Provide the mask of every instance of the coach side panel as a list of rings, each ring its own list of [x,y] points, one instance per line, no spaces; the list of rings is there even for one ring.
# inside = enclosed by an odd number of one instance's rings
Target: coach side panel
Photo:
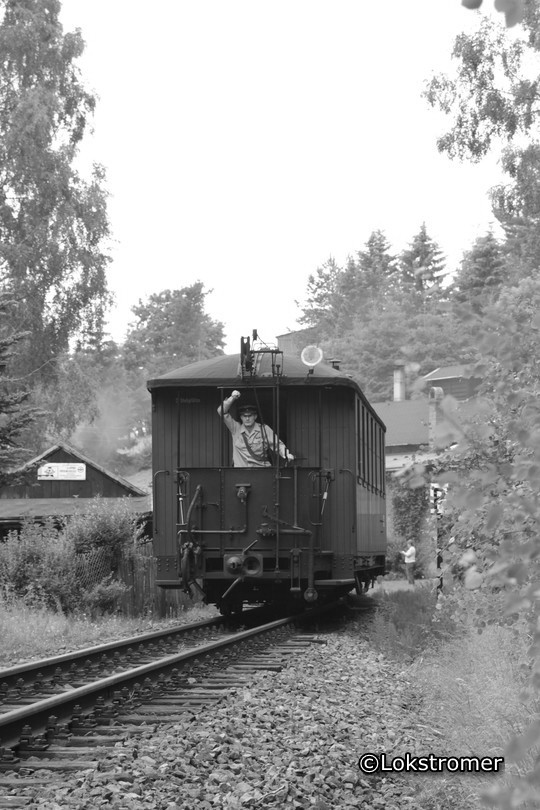
[[[358,397],[356,405],[357,499],[358,529],[358,554],[385,554],[386,548],[385,453],[384,429],[362,399]]]

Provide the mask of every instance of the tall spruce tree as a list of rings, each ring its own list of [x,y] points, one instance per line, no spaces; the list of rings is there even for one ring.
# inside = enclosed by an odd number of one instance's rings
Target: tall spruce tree
[[[366,242],[365,249],[357,252],[357,265],[364,282],[364,286],[370,290],[373,298],[387,291],[390,286],[397,280],[399,269],[396,257],[392,254],[390,244],[383,231],[375,229]]]
[[[318,267],[314,274],[309,274],[305,300],[301,305],[302,313],[298,321],[307,327],[312,327],[322,332],[333,331],[335,323],[335,298],[340,276],[342,271],[332,256],[327,261]]]
[[[389,292],[398,280],[398,266],[396,258],[391,252],[389,243],[382,230],[375,230],[368,239],[364,249],[349,257],[344,268],[338,266],[332,256],[309,277],[306,297],[300,322],[312,328],[320,340],[336,339],[354,327],[357,320],[368,315],[370,310]]]
[[[485,236],[477,238],[470,251],[465,253],[453,285],[453,299],[458,303],[468,303],[474,312],[481,313],[486,305],[496,300],[507,276],[507,265],[503,251],[492,232],[488,232]]]
[[[370,235],[363,250],[357,251],[356,257],[349,257],[348,263],[344,271],[340,274],[336,288],[336,294],[342,301],[342,310],[349,320],[342,325],[348,327],[353,326],[354,318],[363,314],[367,308],[373,306],[375,301],[382,299],[391,289],[392,283],[397,280],[398,266],[396,258],[391,252],[390,245],[384,233],[380,230],[375,230]]]
[[[445,274],[445,261],[442,251],[437,243],[428,235],[425,222],[423,223],[418,233],[414,236],[409,248],[401,252],[400,261],[402,279],[405,289],[413,290],[419,293],[425,293],[438,289]]]
[[[96,100],[83,86],[76,63],[85,48],[80,32],[64,33],[59,18],[61,6],[59,0],[0,0],[0,206],[0,283],[8,284],[13,294],[24,306],[19,312],[19,329],[29,333],[22,343],[15,364],[18,374],[35,374],[43,379],[54,373],[54,358],[67,350],[71,339],[76,337],[81,344],[99,343],[102,335],[104,311],[109,302],[105,273],[109,261],[104,245],[109,233],[103,168],[95,165],[90,180],[83,179],[73,166]]]

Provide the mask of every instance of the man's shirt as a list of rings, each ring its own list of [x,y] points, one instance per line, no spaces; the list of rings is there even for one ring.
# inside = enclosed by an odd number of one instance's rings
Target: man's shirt
[[[404,553],[404,562],[407,563],[414,563],[416,559],[416,551],[414,546],[410,546]]]
[[[233,467],[267,467],[272,465],[267,456],[267,448],[279,450],[280,457],[286,458],[286,449],[284,444],[279,440],[270,427],[256,422],[250,432],[228,414],[223,415],[224,421],[232,435],[233,449]],[[265,438],[263,438],[263,429],[265,433]]]

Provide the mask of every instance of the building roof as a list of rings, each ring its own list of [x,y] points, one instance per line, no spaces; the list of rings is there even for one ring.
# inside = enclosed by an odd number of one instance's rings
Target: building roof
[[[464,379],[476,378],[474,371],[474,365],[468,364],[458,364],[454,365],[448,366],[438,368],[426,375],[422,378],[427,381],[434,380],[453,379],[466,378]]]
[[[416,464],[424,464],[437,458],[438,454],[434,452],[425,450],[427,451],[418,451],[402,453],[391,453],[386,455],[385,460],[385,468],[387,472],[395,472],[405,470],[410,468]]]
[[[387,427],[385,443],[388,448],[397,446],[412,447],[428,444],[429,438],[429,406],[427,398],[421,399],[373,403],[373,407]]]
[[[18,498],[0,499],[0,523],[21,521],[27,518],[64,517],[82,513],[88,510],[89,506],[95,502],[95,498],[73,498]],[[150,511],[150,496],[142,497],[127,497],[120,499],[102,499],[108,503],[121,500],[127,504],[131,512],[136,515]]]

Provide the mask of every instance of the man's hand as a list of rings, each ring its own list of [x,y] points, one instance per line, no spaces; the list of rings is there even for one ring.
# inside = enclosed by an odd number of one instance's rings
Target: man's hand
[[[233,390],[231,394],[231,397],[236,400],[236,399],[240,398],[241,395],[239,391],[237,390]]]

